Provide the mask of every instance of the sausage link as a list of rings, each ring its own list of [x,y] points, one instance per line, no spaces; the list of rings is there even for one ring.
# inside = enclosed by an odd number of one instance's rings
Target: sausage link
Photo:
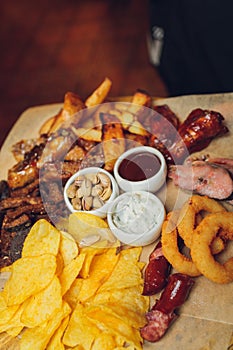
[[[179,273],[175,273],[175,274],[170,275],[168,279],[168,283],[166,287],[163,291],[160,298],[156,303],[153,308],[154,309],[159,310],[167,314],[171,313],[172,312],[183,304],[187,298],[190,291],[194,283],[194,280],[190,278],[190,276],[183,274]]]
[[[159,299],[152,308],[146,315],[147,323],[140,331],[142,338],[150,342],[155,342],[159,340],[166,332],[173,321],[179,316],[175,313],[175,309],[181,306],[185,302],[194,283],[194,281],[188,276],[180,273],[176,273],[169,276],[167,284]]]
[[[170,272],[171,266],[167,259],[163,256],[161,242],[159,242],[151,254],[149,260],[149,262],[145,270],[144,281],[143,295],[145,295],[149,296],[158,293],[166,286],[168,277]]]

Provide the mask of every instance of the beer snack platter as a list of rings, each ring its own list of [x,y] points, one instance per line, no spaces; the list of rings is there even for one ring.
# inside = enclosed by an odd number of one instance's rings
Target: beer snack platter
[[[230,349],[233,343],[233,305],[232,301],[233,289],[233,283],[225,284],[215,284],[202,276],[195,278],[195,284],[189,298],[179,310],[179,317],[161,340],[155,343],[144,342],[143,349],[170,349],[174,350],[184,348],[191,350],[225,350]],[[233,93],[226,94],[199,95],[175,97],[171,98],[154,98],[153,103],[157,105],[166,104],[175,112],[181,121],[195,108],[210,109],[220,112],[224,117],[226,124],[230,131],[226,136],[214,139],[206,149],[196,154],[208,154],[221,157],[232,158],[233,106]],[[62,103],[49,105],[38,106],[27,109],[19,118],[12,129],[2,147],[0,155],[0,179],[6,179],[8,170],[16,162],[11,152],[11,147],[20,140],[38,136],[38,131],[46,120],[57,113],[62,107]],[[167,212],[180,207],[191,194],[178,189],[170,180],[158,193],[158,196],[164,203]],[[154,245],[153,244],[143,248],[141,260],[147,262]],[[3,287],[5,280],[0,274],[0,287]],[[116,99],[126,101],[130,100],[130,96]],[[233,248],[232,243],[227,253],[230,257]],[[228,211],[233,211],[233,207],[227,205]],[[0,342],[0,349],[4,349]]]

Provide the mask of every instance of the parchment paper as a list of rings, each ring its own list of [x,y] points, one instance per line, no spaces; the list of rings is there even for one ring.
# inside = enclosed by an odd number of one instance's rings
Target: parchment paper
[[[182,349],[193,350],[230,350],[230,345],[233,344],[233,283],[225,285],[219,285],[210,281],[203,277],[195,278],[195,284],[187,301],[179,310],[180,317],[174,323],[163,338],[158,343],[145,343],[143,348],[147,350],[153,349],[162,350],[178,350]],[[220,138],[216,138],[201,154],[209,154],[212,156],[217,156],[233,158],[233,93],[225,94],[203,95],[184,96],[164,99],[154,98],[154,104],[168,104],[171,109],[175,112],[181,121],[184,120],[191,111],[196,108],[210,109],[215,110],[223,114],[225,122],[229,129],[230,133]],[[23,113],[8,136],[1,150],[0,157],[0,178],[3,179],[7,177],[7,171],[15,162],[10,150],[12,145],[22,139],[37,137],[40,126],[50,117],[56,114],[62,106],[62,104],[55,104],[29,108]],[[171,181],[157,195],[165,202],[166,210],[169,211],[175,207],[179,209],[190,194],[186,193],[175,188]],[[143,249],[142,260],[147,261],[148,256],[153,248],[153,244]],[[233,246],[232,243],[227,252],[228,256],[233,256]],[[0,288],[3,284],[5,277],[0,275]],[[228,210],[233,210],[233,207],[227,206]],[[130,100],[130,98],[124,98],[125,101]]]

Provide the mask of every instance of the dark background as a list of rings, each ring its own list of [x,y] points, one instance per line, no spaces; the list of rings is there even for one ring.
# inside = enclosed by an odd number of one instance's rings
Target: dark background
[[[137,0],[128,1],[92,0],[81,1],[77,0],[41,0],[37,1],[25,0],[2,0],[0,4],[0,45],[1,49],[0,60],[1,73],[0,78],[0,146],[11,127],[22,112],[29,107],[44,104],[62,102],[64,95],[67,91],[73,91],[85,99],[107,76],[114,82],[110,96],[131,95],[139,88],[146,90],[153,96],[167,96],[167,90],[157,71],[150,65],[147,51],[146,38],[149,27],[148,5],[147,1]]]

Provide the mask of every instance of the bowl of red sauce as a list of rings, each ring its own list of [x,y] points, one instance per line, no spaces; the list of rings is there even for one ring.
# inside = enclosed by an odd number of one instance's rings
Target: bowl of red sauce
[[[126,192],[131,191],[143,191],[156,192],[162,187],[166,180],[167,172],[167,167],[165,159],[161,152],[156,149],[152,147],[146,146],[140,146],[129,150],[123,153],[117,160],[114,167],[114,176],[119,186],[122,190]]]

